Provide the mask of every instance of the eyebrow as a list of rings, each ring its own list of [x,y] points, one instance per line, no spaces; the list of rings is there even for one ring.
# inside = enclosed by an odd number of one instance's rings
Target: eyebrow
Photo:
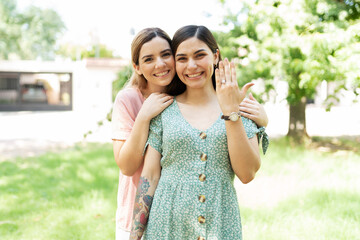
[[[196,54],[203,51],[207,51],[204,49],[200,49],[198,50],[193,54]],[[180,54],[182,53],[178,54],[177,53],[176,57],[181,56],[186,56],[186,54]]]
[[[162,51],[161,50],[160,54],[170,51],[171,53],[171,49],[166,49]],[[148,54],[150,55],[146,55],[141,58],[142,59],[153,56],[153,54]]]

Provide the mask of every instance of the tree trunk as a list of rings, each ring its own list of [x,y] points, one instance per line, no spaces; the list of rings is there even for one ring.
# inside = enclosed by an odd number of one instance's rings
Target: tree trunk
[[[292,104],[290,104],[289,109],[290,115],[289,122],[289,126],[287,136],[299,143],[303,143],[305,139],[308,139],[309,137],[306,130],[306,116],[305,112],[306,108],[306,99],[304,96],[299,102]]]

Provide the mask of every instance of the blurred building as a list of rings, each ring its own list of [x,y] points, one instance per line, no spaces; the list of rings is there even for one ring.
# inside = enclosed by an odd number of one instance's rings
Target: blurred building
[[[108,112],[112,105],[112,83],[117,77],[117,73],[125,66],[129,64],[128,60],[121,59],[111,59],[95,58],[93,59],[85,59],[81,61],[54,61],[50,62],[28,61],[0,61],[0,111],[32,111],[53,110],[57,111],[62,110],[82,110],[103,109]]]

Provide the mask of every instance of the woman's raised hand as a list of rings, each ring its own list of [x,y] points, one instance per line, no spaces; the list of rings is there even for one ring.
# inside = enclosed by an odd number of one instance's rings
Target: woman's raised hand
[[[246,83],[239,91],[238,83],[236,77],[236,72],[235,65],[232,61],[231,64],[225,57],[225,60],[219,62],[219,68],[215,70],[216,88],[217,97],[222,111],[224,115],[228,115],[232,112],[237,112],[239,109],[239,105],[244,99],[249,88],[255,84],[253,83]]]
[[[163,93],[153,93],[148,96],[148,97],[144,102],[139,112],[138,117],[145,118],[143,119],[151,121],[150,120],[155,117],[159,114],[173,102],[173,96]]]

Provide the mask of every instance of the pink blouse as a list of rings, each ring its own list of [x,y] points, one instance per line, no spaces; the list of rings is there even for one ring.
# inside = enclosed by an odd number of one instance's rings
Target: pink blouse
[[[129,136],[135,121],[135,119],[145,99],[139,89],[130,87],[128,87],[120,91],[117,95],[113,106],[112,119],[112,132],[111,136],[113,140],[126,140]],[[120,170],[119,177],[116,218],[117,225],[125,231],[131,231],[131,226],[136,192],[143,165],[142,165],[132,177],[123,175]]]

